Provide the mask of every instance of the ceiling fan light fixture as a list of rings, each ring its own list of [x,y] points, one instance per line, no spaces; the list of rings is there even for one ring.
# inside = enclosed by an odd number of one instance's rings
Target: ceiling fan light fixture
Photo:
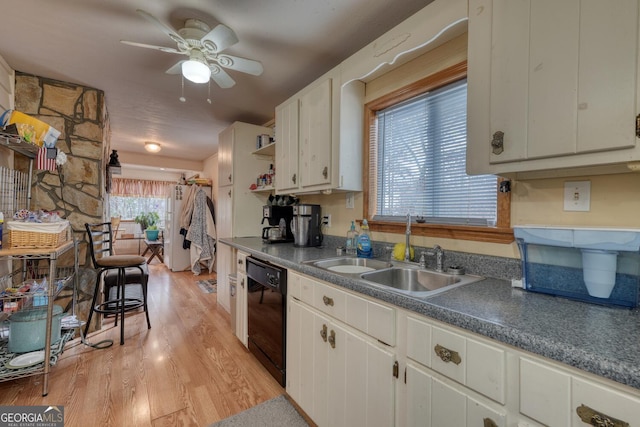
[[[161,145],[158,143],[147,141],[149,142],[145,142],[145,150],[152,153],[158,153],[161,149]]]
[[[202,52],[195,50],[191,54],[189,60],[182,63],[182,73],[185,78],[195,83],[204,83],[208,82],[211,76],[211,71]]]

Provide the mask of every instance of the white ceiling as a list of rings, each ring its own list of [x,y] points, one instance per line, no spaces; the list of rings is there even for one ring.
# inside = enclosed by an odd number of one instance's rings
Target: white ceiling
[[[428,4],[433,0],[184,0],[4,0],[0,17],[0,54],[15,70],[40,76],[93,87],[104,91],[111,122],[111,146],[121,152],[144,153],[144,141],[153,140],[162,144],[161,157],[202,160],[217,152],[217,134],[231,122],[240,121],[263,124],[274,118],[274,107],[366,45]],[[265,72],[259,77],[228,71],[237,84],[231,89],[221,89],[212,81],[210,87],[212,104],[207,103],[208,84],[198,85],[185,80],[184,94],[187,102],[181,103],[181,77],[164,72],[184,56],[124,45],[120,39],[174,48],[175,44],[155,26],[135,12],[141,8],[175,29],[181,29],[186,18],[197,18],[212,26],[222,23],[233,29],[241,41],[227,49],[225,53],[261,61]]]

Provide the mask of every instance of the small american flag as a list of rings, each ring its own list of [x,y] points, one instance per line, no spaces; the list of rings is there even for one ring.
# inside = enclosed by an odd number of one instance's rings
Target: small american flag
[[[52,172],[56,171],[56,162],[55,157],[52,159],[47,158],[47,148],[43,146],[38,151],[36,161],[36,169],[41,170],[48,170]]]

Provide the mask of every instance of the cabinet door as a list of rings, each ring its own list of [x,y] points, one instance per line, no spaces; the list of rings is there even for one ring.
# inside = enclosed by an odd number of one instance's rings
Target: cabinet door
[[[431,414],[432,427],[441,426],[466,426],[467,399],[465,395],[460,391],[449,385],[435,378],[432,379]]]
[[[248,321],[247,317],[248,313],[247,308],[247,278],[246,273],[238,270],[237,274],[236,291],[236,337],[242,342],[245,347],[248,347]]]
[[[293,298],[288,298],[287,341],[287,391],[296,402],[312,419],[318,426],[327,426],[328,377],[329,373],[328,356],[329,349],[328,342],[329,320]],[[325,342],[324,331],[328,334]]]
[[[331,97],[332,79],[328,78],[309,91],[302,95],[300,101],[300,161],[299,168],[302,180],[300,184],[302,188],[317,187],[323,188],[330,184],[331,175],[332,123],[331,117],[332,113]]]
[[[395,399],[393,373],[394,354],[383,346],[339,323],[334,322],[329,325],[329,347],[328,422],[327,426],[353,426],[357,425],[376,426],[393,426],[395,417]]]
[[[431,397],[432,377],[424,370],[410,362],[406,365],[406,414],[408,427],[431,427]]]
[[[299,100],[296,98],[281,105],[276,108],[276,156],[275,160],[276,164],[276,180],[275,185],[277,193],[294,191],[299,188],[300,178],[298,170],[299,158]]]
[[[467,401],[467,420],[466,427],[485,426],[506,427],[506,415],[504,411],[497,411],[468,396]]]
[[[235,262],[234,251],[231,247],[225,244],[218,244],[216,257],[218,288],[218,303],[224,307],[228,311],[230,310],[229,301],[229,286],[228,275],[234,271],[233,266]]]
[[[218,154],[218,185],[221,186],[233,184],[232,164],[233,156],[233,150],[234,130],[232,127],[228,127],[219,134],[218,145],[219,143]]]
[[[216,227],[216,232],[219,238],[225,238],[232,237],[233,229],[233,220],[232,216],[233,206],[233,196],[234,194],[232,186],[219,187],[218,196],[218,204],[216,212],[217,216]]]

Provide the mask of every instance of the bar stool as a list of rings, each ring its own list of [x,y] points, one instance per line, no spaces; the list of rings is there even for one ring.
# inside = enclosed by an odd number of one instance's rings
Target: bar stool
[[[120,345],[124,344],[124,313],[143,307],[146,317],[148,329],[151,328],[147,304],[147,281],[145,275],[146,262],[144,257],[137,255],[113,255],[113,244],[112,227],[110,222],[105,223],[85,224],[89,239],[89,247],[93,265],[97,272],[96,280],[92,304],[85,329],[87,335],[94,312],[106,315],[110,314],[115,315],[115,326],[120,318]],[[102,303],[97,303],[101,280],[107,273],[117,271],[117,290],[115,299],[106,298]],[[127,269],[131,274],[132,270],[141,278],[140,283],[142,290],[142,298],[135,298],[127,297],[125,290],[126,284],[131,282],[127,280]]]

